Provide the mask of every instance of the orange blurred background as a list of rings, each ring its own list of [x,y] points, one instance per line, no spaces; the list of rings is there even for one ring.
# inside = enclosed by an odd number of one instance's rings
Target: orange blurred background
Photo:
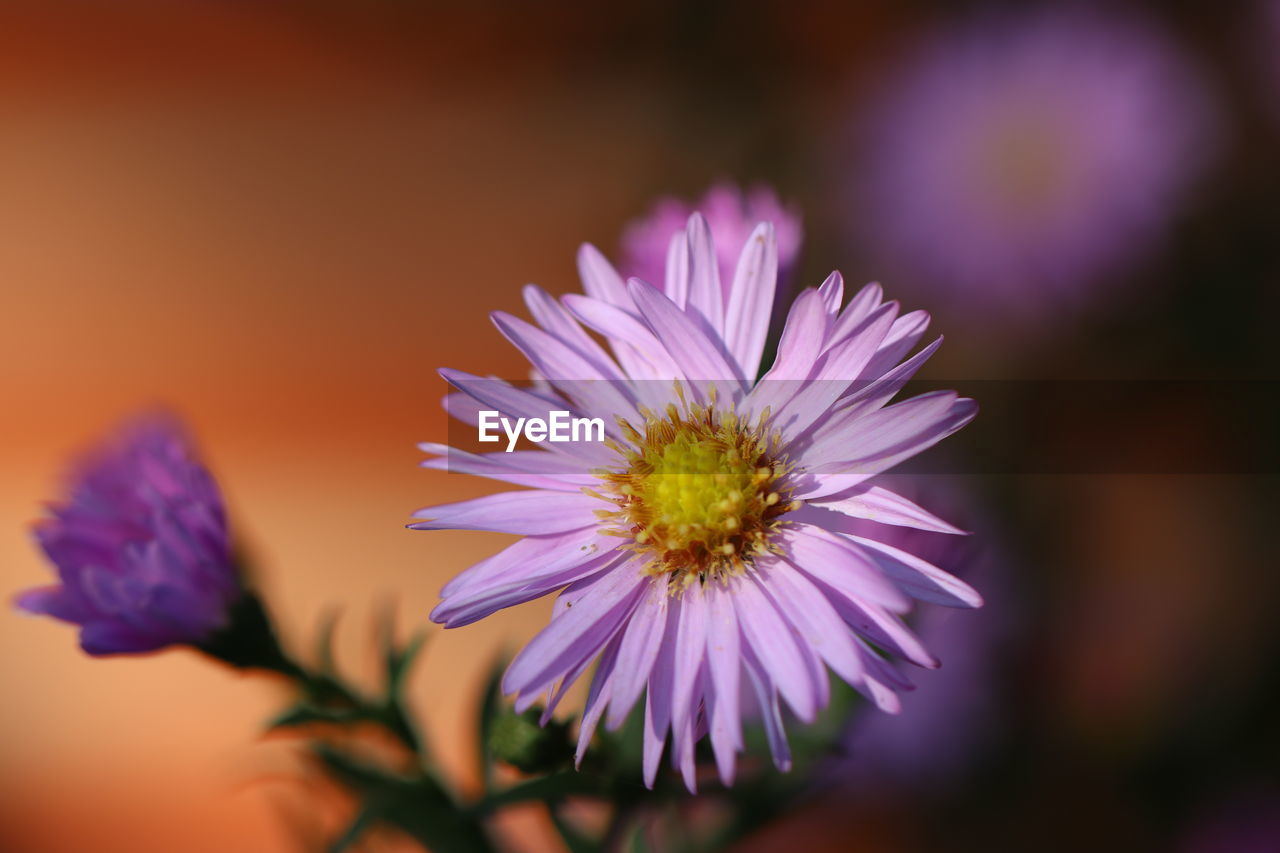
[[[489,536],[411,534],[401,525],[418,506],[481,493],[483,483],[418,469],[417,440],[445,440],[437,365],[519,376],[525,368],[486,319],[491,309],[519,310],[519,286],[532,279],[558,291],[575,286],[574,251],[584,238],[607,244],[673,155],[646,108],[655,95],[643,85],[566,89],[564,72],[537,63],[537,35],[556,31],[549,23],[406,17],[417,28],[451,25],[457,38],[414,39],[399,31],[396,11],[365,19],[353,7],[306,14],[266,5],[158,2],[79,6],[7,5],[0,12],[0,435],[0,563],[6,595],[50,576],[26,533],[42,499],[56,496],[67,457],[122,417],[153,402],[171,405],[188,418],[231,504],[235,526],[264,570],[261,581],[287,633],[300,643],[332,605],[342,609],[339,655],[352,671],[367,662],[373,607],[391,599],[406,629],[422,626],[444,580],[495,547]],[[281,694],[180,651],[142,659],[90,660],[65,626],[6,613],[0,620],[7,697],[0,719],[0,846],[12,851],[295,850],[277,800],[293,797],[285,747],[254,742]],[[417,674],[417,705],[448,766],[463,779],[473,775],[465,733],[489,662],[507,640],[528,636],[547,615],[537,604],[456,633],[434,629]]]

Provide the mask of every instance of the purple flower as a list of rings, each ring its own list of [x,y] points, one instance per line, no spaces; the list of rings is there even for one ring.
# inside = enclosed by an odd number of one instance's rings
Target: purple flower
[[[1157,245],[1210,146],[1215,115],[1196,71],[1158,31],[1137,21],[1081,11],[1056,11],[979,21],[959,30],[935,35],[907,60],[859,119],[863,155],[853,180],[858,238],[884,269],[893,271],[912,286],[988,322],[1002,318],[1028,323],[1053,318],[1084,303],[1104,278],[1125,272]]]
[[[783,205],[772,189],[759,185],[746,194],[730,183],[711,187],[697,205],[691,206],[673,197],[660,199],[647,216],[630,224],[623,233],[624,273],[659,287],[665,279],[669,252],[680,251],[687,254],[687,244],[672,240],[682,233],[690,215],[696,210],[706,218],[711,230],[718,238],[716,253],[721,285],[727,296],[740,253],[756,226],[762,222],[771,222],[775,229],[779,268],[777,294],[780,298],[789,291],[788,285],[803,239],[803,230],[799,213]]]
[[[134,421],[83,459],[72,479],[69,501],[51,506],[51,517],[36,524],[35,538],[57,569],[62,584],[28,590],[16,599],[18,608],[81,625],[80,645],[91,655],[146,652],[177,644],[201,644],[227,625],[231,607],[241,599],[242,591],[232,555],[223,504],[215,482],[198,460],[180,427],[168,418],[154,416]]]
[[[871,284],[844,306],[840,274],[796,297],[772,365],[757,382],[776,284],[777,245],[771,224],[756,226],[726,292],[708,223],[696,213],[674,243],[688,246],[687,263],[674,264],[662,292],[636,278],[625,282],[596,249],[585,245],[578,256],[585,292],[556,300],[531,284],[524,292],[537,326],[500,312],[492,316],[500,331],[527,356],[547,384],[531,390],[453,370],[440,372],[459,391],[446,400],[452,414],[480,425],[482,412],[497,411],[510,418],[545,418],[549,409],[600,419],[607,442],[543,443],[541,449],[475,454],[426,443],[427,467],[465,472],[532,488],[419,510],[417,529],[485,529],[524,537],[446,584],[432,618],[451,628],[559,590],[550,624],[513,659],[502,684],[521,712],[546,694],[548,717],[572,684],[597,662],[583,713],[578,753],[580,759],[599,721],[616,729],[645,693],[644,776],[651,786],[666,743],[689,788],[695,787],[694,744],[707,734],[723,781],[732,782],[744,716],[761,716],[776,765],[790,767],[782,709],[809,722],[829,700],[828,667],[888,712],[898,711],[905,680],[871,645],[930,668],[937,664],[900,618],[916,599],[957,607],[977,607],[982,600],[971,587],[911,553],[854,533],[860,518],[953,534],[961,531],[874,482],[876,476],[960,429],[977,413],[974,402],[943,391],[888,404],[941,340],[912,355],[929,322],[923,311],[903,314]]]

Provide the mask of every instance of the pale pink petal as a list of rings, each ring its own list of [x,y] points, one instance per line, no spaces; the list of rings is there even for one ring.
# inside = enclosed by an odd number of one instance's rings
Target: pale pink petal
[[[640,598],[645,578],[632,562],[624,564],[580,582],[566,590],[566,595],[579,594],[578,604],[551,621],[513,660],[503,678],[503,693],[525,697],[541,693],[587,658],[593,657],[621,629]]]
[[[568,308],[589,327],[612,340],[617,350],[620,346],[625,347],[633,364],[641,365],[639,371],[628,368],[633,378],[644,380],[685,378],[683,373],[650,329],[633,315],[619,308],[597,300],[575,294],[569,294],[564,297]]]
[[[606,506],[601,500],[582,493],[569,493],[538,489],[498,493],[470,500],[427,507],[415,512],[412,517],[424,520],[410,525],[413,529],[426,530],[455,529],[484,530],[525,535],[541,535],[557,533],[597,525],[595,511]]]
[[[822,298],[825,309],[832,320],[832,330],[834,327],[834,321],[839,315],[843,299],[844,284],[842,275],[837,271],[833,271],[818,289]]]
[[[681,593],[680,617],[676,632],[672,696],[673,760],[683,760],[685,755],[692,756],[692,730],[696,714],[695,691],[706,652],[707,608],[701,583],[693,583]]]
[[[920,600],[947,606],[976,608],[982,606],[982,596],[968,584],[928,562],[910,553],[876,540],[844,533],[844,537],[863,547],[886,575],[905,592]]]
[[[806,449],[805,458],[810,467],[824,473],[829,468],[844,473],[879,473],[902,459],[916,455],[964,426],[976,415],[976,404],[968,398],[960,398],[951,390],[923,394],[869,413],[861,417],[814,433],[812,444]]]
[[[633,400],[627,393],[627,384],[618,374],[608,375],[558,338],[505,312],[494,312],[491,316],[495,324],[507,339],[525,354],[538,370],[553,386],[572,397],[581,409],[604,417],[606,431],[611,431],[615,416],[638,419]]]
[[[944,339],[940,337],[918,353],[876,379],[860,381],[853,386],[850,394],[841,400],[834,408],[830,420],[832,426],[880,408],[902,389],[918,370],[936,351]]]
[[[606,647],[600,658],[597,670],[593,678],[584,707],[575,754],[575,766],[580,766],[588,746],[610,697],[610,693],[616,671],[616,666],[619,644],[619,638],[616,634]]]
[[[778,347],[776,360],[761,382],[810,379],[826,338],[828,320],[822,296],[812,287],[802,292],[792,304]]]
[[[646,786],[652,790],[655,781],[671,720],[676,633],[679,620],[680,598],[674,597],[667,609],[667,618],[657,659],[650,673],[646,698],[643,750],[643,775]]]
[[[531,284],[525,286],[523,293],[526,304],[537,323],[548,333],[569,346],[603,376],[621,380],[627,376],[597,342],[588,335],[564,307],[541,288]]]
[[[786,772],[791,769],[791,755],[785,732],[778,700],[778,694],[766,673],[768,671],[764,665],[757,662],[751,654],[744,657],[745,669],[748,675],[748,681],[754,690],[761,712],[767,739],[775,765],[781,771]]]
[[[425,442],[418,445],[424,452],[438,455],[420,463],[421,467],[453,473],[467,474],[535,488],[579,492],[585,487],[595,487],[599,478],[588,473],[583,463],[579,460],[541,450],[529,450],[475,454],[451,448],[447,445]]]
[[[665,281],[661,289],[674,304],[682,310],[686,308],[689,296],[691,261],[687,232],[682,229],[672,236],[668,249],[665,270]],[[647,283],[657,286],[654,282]]]
[[[626,560],[626,553],[602,549],[590,552],[570,550],[544,563],[514,567],[501,575],[474,582],[445,598],[429,615],[432,620],[451,628],[470,624],[505,608],[530,601],[606,570],[612,570]]]
[[[484,378],[445,368],[438,371],[444,379],[488,409],[510,419],[527,418],[547,418],[550,411],[557,408],[542,396],[515,387],[501,380]],[[548,443],[543,446],[549,451],[580,458],[586,470],[607,465],[615,461],[616,455],[602,443],[581,441],[562,443]],[[583,417],[582,413],[572,405],[561,403],[557,405],[573,417]],[[606,431],[617,427],[606,420]]]
[[[925,668],[935,669],[940,663],[924,646],[917,636],[907,627],[900,617],[882,608],[864,601],[855,601],[819,581],[815,581],[832,605],[851,628],[878,646]]]
[[[770,315],[775,295],[778,272],[777,243],[773,225],[769,223],[761,223],[753,231],[740,254],[728,298],[725,323],[725,341],[729,351],[737,362],[743,376],[750,380],[758,375],[768,331]]]
[[[964,531],[939,518],[916,504],[897,494],[881,487],[864,484],[840,495],[811,502],[822,508],[838,512],[851,517],[860,518],[887,525],[904,526],[927,531],[963,535]]]
[[[845,537],[809,523],[796,522],[783,529],[781,538],[789,562],[806,574],[825,583],[851,598],[885,607],[895,612],[905,612],[910,606],[910,601],[882,571],[878,563],[862,550],[856,547]]]
[[[783,561],[779,561],[770,567],[765,590],[780,611],[799,634],[802,643],[815,652],[838,675],[851,685],[859,683],[864,674],[852,633],[821,591],[797,570]]]
[[[707,610],[707,662],[713,697],[710,713],[710,734],[719,772],[724,785],[732,784],[736,754],[743,746],[739,701],[741,668],[740,651],[740,629],[731,598],[732,592],[728,584],[714,581],[706,584]]]
[[[695,213],[690,216],[687,228],[690,261],[689,292],[685,311],[700,319],[709,335],[721,341],[724,337],[724,308],[722,291],[719,279],[719,267],[712,235],[705,219],[701,214]]]
[[[770,674],[783,697],[798,717],[809,722],[814,718],[818,705],[818,688],[813,682],[807,661],[797,642],[794,632],[755,583],[745,578],[735,585],[732,598],[745,647],[750,648]]]
[[[897,364],[912,350],[918,345],[930,323],[930,315],[924,311],[914,311],[900,317],[886,336],[880,350],[867,366],[865,374],[869,377],[879,376]]]
[[[678,310],[673,302],[654,288],[636,279],[628,281],[629,290],[644,319],[685,376],[701,380],[741,380],[736,367],[729,363],[717,342],[712,341],[684,312]],[[730,382],[728,387],[732,388],[738,383]]]
[[[864,321],[866,317],[880,306],[883,298],[883,290],[879,284],[874,282],[866,285],[855,295],[841,313],[833,327],[831,334],[833,338],[844,337],[851,330],[855,328]]]
[[[607,303],[629,310],[632,306],[622,278],[606,258],[591,244],[583,244],[579,249],[577,260],[579,274],[586,292],[589,296]]]
[[[615,680],[606,724],[609,729],[617,729],[623,724],[648,680],[660,647],[666,626],[668,603],[671,598],[668,589],[668,582],[666,576],[652,578],[642,600],[635,610],[622,638],[619,654],[620,665]]]

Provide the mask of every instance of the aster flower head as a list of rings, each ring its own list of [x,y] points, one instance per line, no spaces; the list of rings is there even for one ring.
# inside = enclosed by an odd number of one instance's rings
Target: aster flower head
[[[981,18],[960,29],[938,33],[911,54],[859,118],[860,164],[853,188],[859,239],[878,262],[921,291],[986,320],[1011,318],[1030,325],[1084,305],[1102,280],[1125,271],[1156,248],[1213,141],[1214,111],[1197,72],[1157,28],[1135,19],[1082,10],[1058,10]]]
[[[56,567],[61,584],[28,590],[17,597],[16,605],[26,611],[81,625],[80,642],[90,655],[146,652],[178,644],[199,645],[226,626],[232,608],[243,593],[234,563],[222,498],[212,477],[201,464],[180,426],[166,416],[151,416],[136,420],[90,452],[73,472],[68,500],[50,506],[51,517],[36,524],[36,541]]]
[[[771,188],[761,185],[746,191],[732,184],[721,183],[711,187],[694,206],[672,196],[659,199],[646,216],[631,223],[624,232],[622,239],[623,259],[622,268],[626,275],[636,277],[660,288],[667,279],[667,266],[671,251],[688,251],[679,247],[679,239],[684,232],[689,217],[695,210],[703,215],[716,238],[718,269],[721,287],[727,289],[732,283],[739,250],[759,222],[770,222],[774,226],[779,268],[777,294],[779,298],[786,294],[803,240],[803,228],[799,212],[783,204]]]
[[[468,624],[501,609],[559,591],[550,624],[513,659],[502,685],[521,711],[545,696],[547,719],[570,687],[595,664],[580,728],[579,759],[601,720],[616,729],[644,695],[644,773],[651,785],[669,740],[672,765],[695,787],[694,743],[708,735],[722,781],[732,782],[744,716],[762,719],[776,765],[789,767],[783,709],[808,722],[829,702],[828,667],[886,711],[896,711],[906,680],[875,648],[926,666],[937,665],[901,620],[914,599],[967,608],[981,603],[973,588],[907,552],[852,532],[859,518],[950,533],[961,531],[875,483],[875,476],[963,427],[976,413],[974,402],[945,391],[889,402],[941,341],[914,353],[929,321],[923,312],[902,313],[871,284],[845,304],[840,274],[797,296],[770,369],[758,380],[777,279],[777,242],[772,224],[760,223],[740,247],[731,286],[725,289],[708,221],[695,213],[674,241],[663,291],[636,278],[624,281],[599,252],[584,245],[578,261],[585,291],[556,300],[532,284],[524,292],[534,324],[498,311],[495,325],[530,361],[542,380],[530,390],[449,369],[440,372],[458,390],[445,401],[453,416],[480,425],[484,411],[544,419],[551,408],[600,419],[606,440],[543,444],[537,449],[477,454],[428,443],[426,466],[480,475],[529,488],[419,510],[416,528],[494,530],[524,537],[448,582],[431,618],[450,627]]]

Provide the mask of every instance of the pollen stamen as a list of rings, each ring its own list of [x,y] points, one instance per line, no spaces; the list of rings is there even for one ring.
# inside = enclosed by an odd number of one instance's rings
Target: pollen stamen
[[[620,426],[632,445],[616,447],[623,461],[617,469],[599,472],[604,485],[600,495],[617,507],[605,513],[615,532],[631,538],[630,549],[650,556],[649,572],[674,575],[676,590],[684,589],[695,580],[742,573],[756,556],[777,549],[770,540],[783,515],[796,507],[787,497],[789,465],[780,452],[781,434],[769,430],[767,412],[754,425],[731,409],[717,411],[713,392],[710,405],[691,404],[677,385],[678,404],[668,404],[660,415],[641,409],[645,423],[639,428],[620,418]]]

